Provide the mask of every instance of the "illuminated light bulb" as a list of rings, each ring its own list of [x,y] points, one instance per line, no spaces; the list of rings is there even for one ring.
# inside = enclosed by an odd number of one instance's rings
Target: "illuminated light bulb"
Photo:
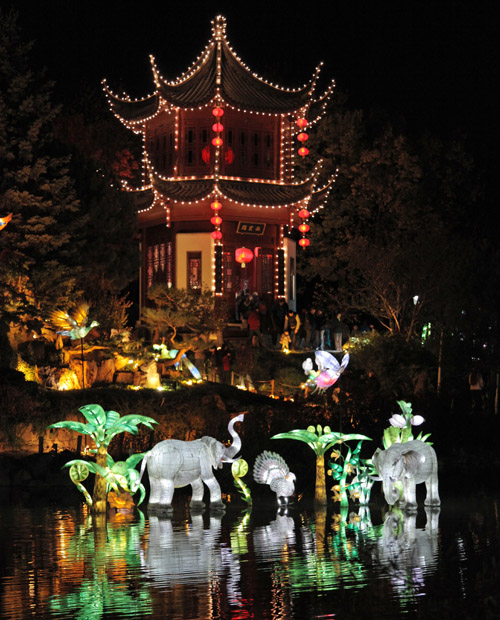
[[[211,206],[212,210],[217,211],[221,209],[222,207],[221,203],[217,201],[213,201],[215,202],[212,202],[210,206]]]
[[[310,226],[306,224],[301,224],[298,228],[300,232],[305,233],[306,233],[310,230]]]
[[[213,225],[218,226],[222,223],[222,219],[219,215],[212,217],[211,220],[210,220]]]
[[[309,239],[305,238],[301,238],[298,243],[304,250],[308,245],[309,247],[310,243]]]
[[[220,240],[222,237],[222,233],[220,232],[222,231],[216,230],[211,233],[211,237],[215,240]]]
[[[308,148],[303,146],[304,147],[299,148],[298,150],[298,154],[302,157],[304,157],[308,155],[309,154],[309,150]]]
[[[302,132],[297,135],[297,139],[301,142],[303,142],[307,141],[309,137],[307,133],[303,132]]]
[[[305,128],[308,124],[308,123],[307,119],[303,118],[299,118],[296,122],[297,126],[301,128]]]
[[[222,124],[218,122],[217,122],[212,125],[212,130],[215,132],[222,132],[224,128]]]
[[[306,219],[310,214],[308,210],[304,208],[305,209],[301,209],[298,213],[299,217],[303,219]]]
[[[223,143],[223,142],[222,138],[218,137],[216,137],[212,139],[212,144],[217,147],[222,145]]]
[[[223,116],[224,115],[224,111],[223,109],[219,107],[215,107],[214,109],[213,107],[212,113],[214,117],[219,118]]]

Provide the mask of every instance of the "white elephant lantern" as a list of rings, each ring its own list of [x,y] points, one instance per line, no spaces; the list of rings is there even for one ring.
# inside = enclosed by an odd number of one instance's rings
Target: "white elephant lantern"
[[[147,465],[150,484],[149,510],[157,508],[171,510],[173,496],[175,488],[191,485],[192,489],[191,508],[203,508],[204,482],[210,490],[210,506],[214,509],[223,509],[220,486],[214,475],[213,469],[222,468],[222,463],[232,463],[241,448],[241,440],[234,428],[235,422],[242,422],[245,414],[239,414],[229,422],[228,429],[233,439],[232,444],[227,446],[212,437],[206,436],[194,441],[184,441],[171,439],[160,442],[150,451],[144,457],[141,468],[141,478]]]
[[[416,484],[425,482],[426,488],[426,498],[424,502],[426,506],[440,506],[438,487],[438,467],[436,453],[430,445],[420,440],[414,440],[403,443],[395,443],[385,450],[378,449],[373,456],[373,463],[383,483],[384,496],[389,505],[393,505],[397,502],[408,511],[416,510],[417,506],[416,497]]]

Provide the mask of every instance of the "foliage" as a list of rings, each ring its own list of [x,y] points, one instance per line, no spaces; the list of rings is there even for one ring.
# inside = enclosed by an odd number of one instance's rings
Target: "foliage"
[[[73,241],[73,236],[83,223],[78,214],[79,204],[68,169],[69,157],[62,151],[53,135],[53,123],[60,110],[51,103],[51,84],[29,69],[29,60],[32,44],[23,42],[18,30],[16,13],[2,13],[0,17],[0,166],[2,173],[0,180],[0,213],[13,212],[13,218],[0,237],[0,320],[32,326],[57,304],[66,304],[74,293],[78,271],[77,258],[80,249]]]
[[[135,468],[138,463],[143,459],[146,453],[139,453],[131,456],[125,461],[121,461],[115,462],[111,455],[107,454],[107,466],[103,467],[95,463],[79,459],[69,461],[64,467],[70,467],[70,477],[80,491],[84,494],[87,504],[91,507],[93,502],[91,497],[85,488],[81,483],[88,477],[89,473],[97,474],[106,479],[108,493],[111,488],[117,493],[125,491],[133,495],[139,490],[140,492],[140,498],[136,505],[140,505],[144,499],[146,492],[144,487],[140,480],[139,474]]]
[[[97,513],[106,513],[106,499],[109,485],[117,490],[118,486],[129,485],[135,486],[137,481],[129,475],[128,483],[126,476],[129,465],[125,463],[125,470],[120,463],[121,474],[115,472],[110,473],[109,460],[107,449],[112,439],[118,434],[125,432],[138,434],[138,424],[143,424],[152,430],[152,425],[157,423],[154,419],[141,415],[127,415],[122,417],[115,411],[105,411],[99,404],[84,405],[79,410],[87,420],[86,424],[75,421],[64,421],[53,424],[47,428],[64,428],[88,435],[92,438],[97,448],[96,452],[96,462],[92,467],[92,471],[96,474],[92,502],[93,510]],[[130,461],[135,466],[137,457],[135,454]],[[123,478],[116,478],[119,474]],[[86,466],[90,469],[90,464]]]
[[[49,425],[48,428],[62,428],[70,430],[90,436],[93,440],[97,448],[103,446],[107,448],[112,440],[116,435],[124,432],[128,432],[134,434],[138,434],[138,425],[143,424],[153,430],[153,424],[158,424],[154,419],[144,416],[131,414],[123,417],[115,411],[105,411],[99,404],[91,404],[78,408],[87,421],[86,424],[72,420],[59,422]]]
[[[332,432],[329,426],[322,427],[319,423],[316,427],[311,425],[306,430],[298,429],[275,435],[271,439],[292,439],[301,441],[307,444],[314,452],[316,456],[316,491],[315,496],[316,502],[321,504],[326,503],[325,476],[324,467],[324,454],[334,445],[350,440],[364,440],[369,438],[363,435],[353,433],[345,435],[339,432]]]
[[[148,290],[148,297],[155,307],[148,307],[143,310],[143,322],[158,334],[166,336],[171,343],[173,348],[179,348],[175,345],[174,340],[179,330],[184,330],[191,334],[197,334],[217,331],[225,325],[227,318],[227,307],[218,301],[210,291],[203,291],[199,293],[190,290],[169,288],[163,284],[155,284]]]
[[[234,462],[231,467],[231,471],[234,479],[234,483],[236,488],[245,502],[250,505],[252,504],[252,500],[250,491],[248,487],[241,479],[247,474],[249,469],[248,464],[244,459],[240,458]]]
[[[330,470],[328,473],[339,483],[333,487],[334,495],[334,501],[339,501],[341,506],[347,506],[349,503],[347,492],[349,492],[351,499],[356,499],[361,504],[367,504],[369,500],[372,485],[373,485],[372,475],[376,475],[376,471],[370,459],[360,459],[360,453],[362,445],[362,439],[353,450],[346,442],[347,452],[344,457],[340,449],[333,450],[331,455],[335,462],[330,461],[329,464]],[[348,483],[348,476],[353,476]],[[336,462],[341,459],[342,465]]]
[[[415,439],[412,433],[412,427],[420,425],[425,421],[423,417],[419,415],[413,415],[412,410],[412,404],[404,401],[397,401],[403,415],[395,413],[389,420],[391,427],[384,429],[383,442],[385,450],[395,443],[405,443],[417,439],[432,446],[432,443],[427,441],[430,434],[423,435],[421,431]]]
[[[414,391],[413,379],[420,370],[429,371],[435,367],[436,361],[432,353],[416,340],[408,341],[400,335],[381,334],[374,332],[366,335],[359,339],[350,341],[346,346],[350,353],[350,372],[360,376],[369,372],[373,372],[383,398],[389,400],[405,398],[410,398]]]
[[[355,310],[372,316],[393,334],[401,334],[409,340],[414,336],[419,325],[430,320],[443,321],[454,313],[458,315],[464,295],[460,293],[474,248],[470,235],[465,234],[465,210],[452,208],[454,198],[460,194],[459,204],[472,204],[477,197],[470,160],[455,144],[441,147],[411,144],[387,123],[373,125],[359,112],[349,112],[334,104],[317,134],[318,154],[324,157],[330,170],[338,166],[338,176],[319,224],[313,228],[311,250],[308,255],[308,273],[320,281],[316,292],[325,308],[331,305],[338,311]],[[430,150],[434,153],[433,166],[428,164],[427,156]],[[468,185],[461,182],[461,171],[469,180]],[[445,206],[441,196],[446,196]]]

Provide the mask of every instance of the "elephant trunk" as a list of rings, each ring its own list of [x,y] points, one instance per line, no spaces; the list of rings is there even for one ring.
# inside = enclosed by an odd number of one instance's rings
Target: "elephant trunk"
[[[240,451],[241,447],[241,439],[238,434],[234,429],[235,422],[243,422],[244,416],[244,412],[233,418],[230,422],[228,426],[228,430],[233,440],[231,445],[225,448],[223,458],[222,457],[223,462],[229,463],[234,462],[236,455]]]
[[[388,475],[383,477],[383,490],[385,499],[388,504],[392,506],[400,499],[401,494],[395,479]]]

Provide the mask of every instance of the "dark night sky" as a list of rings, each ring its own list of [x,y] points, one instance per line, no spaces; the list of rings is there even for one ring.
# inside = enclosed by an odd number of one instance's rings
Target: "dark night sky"
[[[371,1],[310,0],[297,9],[287,2],[269,0],[265,2],[172,1],[84,0],[3,0],[4,7],[11,3],[20,12],[20,23],[26,36],[36,40],[36,59],[47,67],[49,76],[57,81],[59,93],[77,92],[82,81],[97,85],[104,76],[113,89],[124,88],[132,96],[148,95],[153,89],[148,57],[153,53],[163,75],[170,80],[186,69],[204,48],[210,37],[210,21],[219,13],[226,15],[228,38],[236,52],[254,71],[285,86],[299,87],[308,79],[317,63],[324,60],[324,77],[335,79],[339,88],[348,91],[353,105],[360,108],[382,107],[394,118],[405,117],[409,130],[415,132],[428,128],[439,135],[448,136],[460,130],[468,135],[468,145],[481,165],[491,164],[500,134],[495,92],[498,80],[500,4],[497,0]]]

